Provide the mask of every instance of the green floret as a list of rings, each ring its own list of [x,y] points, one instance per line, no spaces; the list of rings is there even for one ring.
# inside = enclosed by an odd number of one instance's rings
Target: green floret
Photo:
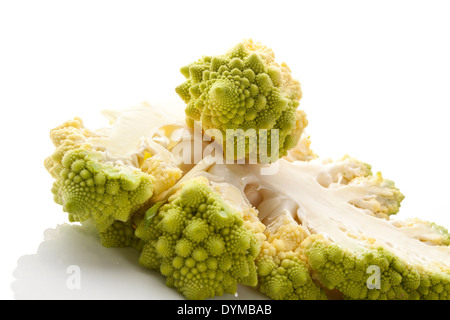
[[[297,257],[293,256],[282,259],[273,259],[265,257],[258,260],[257,264],[258,268],[258,274],[260,277],[260,285],[259,290],[272,299],[279,300],[322,300],[326,299],[326,294],[317,284],[312,281],[310,273],[310,269],[306,263]]]
[[[305,261],[299,250],[302,241],[308,236],[308,232],[300,225],[297,224],[293,219],[286,216],[279,224],[275,231],[270,227],[265,230],[267,238],[262,244],[260,253],[256,260],[257,268],[259,279],[259,290],[272,299],[279,300],[322,300],[327,298],[325,291],[313,279],[311,273],[311,269]]]
[[[321,283],[329,289],[338,289],[347,299],[396,300],[436,299],[443,300],[449,300],[450,276],[444,268],[441,272],[438,266],[432,268],[404,260],[381,247],[377,247],[358,250],[345,249],[333,244],[319,235],[315,235],[303,243],[304,251],[311,267],[317,274]]]
[[[147,174],[122,166],[102,162],[101,157],[98,153],[81,148],[68,151],[62,159],[62,169],[53,191],[58,203],[62,205],[65,211],[69,213],[69,220],[82,222],[92,217],[100,233],[104,232],[115,220],[124,222],[129,220],[131,214],[141,207],[153,195],[154,178]]]
[[[101,244],[105,247],[129,247],[138,248],[140,243],[140,239],[135,236],[135,229],[132,223],[126,222],[116,221],[104,231],[99,233],[100,240]]]
[[[55,202],[63,206],[63,210],[68,213],[70,222],[93,221],[105,246],[124,246],[125,243],[134,244],[135,239],[117,234],[119,226],[127,234],[132,231],[130,227],[135,217],[141,218],[149,200],[173,186],[182,174],[170,152],[165,146],[165,132],[160,127],[165,123],[172,123],[173,119],[168,119],[156,109],[144,103],[124,110],[107,110],[102,113],[110,120],[110,126],[93,131],[86,128],[80,118],[70,120],[51,130],[50,137],[55,147],[53,154],[46,158],[44,163],[45,167],[54,179],[52,190]],[[169,131],[178,128],[174,123],[165,128]],[[154,140],[157,131],[158,139]],[[112,226],[116,222],[121,222],[126,224],[119,223]]]
[[[240,213],[226,204],[219,194],[210,187],[207,180],[203,178],[194,178],[184,183],[176,193],[170,197],[167,204],[163,205],[151,219],[150,223],[141,222],[136,231],[136,235],[143,241],[143,249],[139,260],[140,264],[151,269],[157,269],[165,276],[167,285],[174,287],[188,299],[200,300],[225,294],[236,294],[237,284],[253,286],[257,284],[256,268],[254,261],[259,252],[259,244],[253,233],[245,228]]]
[[[228,157],[231,153],[236,159],[257,157],[262,162],[261,154],[275,160],[287,154],[287,151],[296,145],[304,128],[307,124],[305,115],[302,111],[297,110],[302,94],[299,82],[291,78],[291,71],[285,64],[279,65],[274,60],[274,55],[272,51],[259,43],[254,43],[250,40],[241,43],[225,54],[220,56],[207,56],[182,68],[181,73],[186,77],[186,81],[177,87],[176,91],[186,104],[186,123],[193,128],[195,121],[201,121],[203,130],[218,129],[225,135],[228,129],[233,130],[234,136],[227,135],[226,148]]]

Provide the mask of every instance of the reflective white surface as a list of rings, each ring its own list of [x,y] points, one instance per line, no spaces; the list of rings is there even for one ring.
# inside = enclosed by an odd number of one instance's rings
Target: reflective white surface
[[[139,253],[135,249],[129,248],[105,248],[101,246],[98,240],[95,229],[92,225],[75,225],[63,224],[45,231],[45,239],[39,246],[36,253],[20,257],[13,275],[15,279],[11,286],[14,293],[14,298],[22,300],[29,299],[37,300],[50,299],[65,300],[88,299],[153,300],[168,299],[172,300],[185,299],[176,290],[165,285],[165,278],[156,271],[145,269],[138,264]],[[237,296],[231,295],[225,295],[214,299],[245,299],[267,299],[253,288],[239,286]]]

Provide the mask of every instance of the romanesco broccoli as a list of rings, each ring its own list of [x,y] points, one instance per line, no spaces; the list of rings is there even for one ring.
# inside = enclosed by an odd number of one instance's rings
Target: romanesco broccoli
[[[181,177],[182,173],[175,163],[170,152],[162,146],[151,139],[156,127],[173,121],[157,116],[156,111],[147,104],[142,105],[119,112],[104,112],[112,122],[112,127],[92,131],[84,127],[82,120],[78,118],[68,121],[52,130],[50,136],[56,148],[55,152],[45,160],[45,166],[55,180],[52,190],[55,202],[62,205],[64,210],[69,213],[69,220],[82,222],[92,218],[100,233],[109,239],[112,231],[110,227],[117,221],[128,222],[134,213],[146,205],[152,197],[173,185]],[[104,240],[111,245],[119,240]],[[128,241],[118,241],[124,245]]]
[[[311,150],[309,137],[304,132],[307,122],[305,114],[297,109],[302,95],[299,82],[291,77],[291,72],[285,64],[276,64],[272,50],[248,39],[225,54],[218,56],[206,56],[180,70],[187,80],[175,89],[186,104],[185,121],[181,123],[157,109],[144,104],[127,110],[104,112],[112,125],[92,132],[84,127],[81,119],[75,118],[52,130],[50,136],[57,150],[45,160],[45,167],[55,180],[52,190],[55,202],[62,205],[72,221],[94,220],[101,243],[106,247],[133,247],[140,251],[139,263],[145,267],[157,270],[166,278],[166,283],[189,299],[207,299],[227,293],[234,294],[238,284],[256,287],[271,299],[423,299],[450,300],[450,234],[442,225],[418,219],[393,220],[405,198],[393,181],[385,179],[379,172],[374,174],[370,165],[349,156],[334,161],[321,158]],[[270,166],[261,161],[257,164],[225,164],[217,162],[217,158],[203,152],[209,148],[208,139],[195,143],[194,121],[201,121],[204,134],[213,129],[225,134],[227,129],[258,130],[278,129],[280,139],[276,149],[262,150],[261,141],[270,146],[275,136],[261,134],[256,142],[247,135],[233,137],[245,145],[245,157],[256,151],[260,160],[266,151],[268,156],[277,151],[276,174],[264,175],[263,170]],[[177,147],[186,147],[184,156],[189,160],[200,158],[200,163],[182,163],[175,157]],[[172,139],[171,134],[178,129],[185,130],[189,136],[187,140]],[[233,144],[233,156],[240,157],[242,144]]]
[[[189,299],[204,299],[227,293],[232,294],[236,293],[238,283],[253,286],[257,284],[256,267],[254,261],[260,250],[260,244],[252,231],[246,229],[239,211],[235,210],[226,203],[219,194],[210,187],[207,179],[199,177],[187,181],[181,184],[178,191],[168,199],[168,203],[162,206],[156,215],[150,218],[150,223],[145,218],[136,231],[136,235],[144,241],[143,248],[139,261],[142,265],[149,268],[159,270],[167,279],[167,284],[174,287],[181,293]]]
[[[135,228],[134,221],[129,220],[129,221],[124,222],[116,220],[113,224],[103,231],[99,232],[99,239],[101,244],[105,247],[127,247],[140,248],[141,243],[139,238],[135,234]]]
[[[232,157],[239,159],[244,156],[249,159],[254,156],[260,160],[262,154],[276,160],[296,145],[307,122],[304,112],[298,109],[299,104],[302,94],[300,83],[291,77],[291,71],[285,63],[279,64],[275,62],[275,57],[273,51],[260,43],[255,43],[251,40],[245,40],[223,55],[215,56],[206,56],[182,68],[181,73],[186,77],[186,81],[177,87],[176,91],[186,103],[186,121],[189,126],[194,127],[194,121],[201,121],[203,130],[219,129],[223,136],[215,136],[215,139],[222,139],[229,158],[229,150],[233,150]],[[243,130],[234,132],[238,143],[229,140],[225,141],[226,130],[239,130]],[[272,151],[272,143],[277,148]],[[252,128],[256,131],[248,133]],[[274,132],[279,135],[273,137]]]
[[[287,215],[280,220],[283,224],[274,232],[270,232],[270,229],[266,229],[267,240],[262,243],[261,252],[256,261],[260,283],[259,289],[263,293],[273,299],[282,300],[323,300],[327,297],[325,291],[313,281],[310,275],[311,271],[307,262],[303,257],[300,245],[308,236],[307,232],[293,220],[291,216]]]

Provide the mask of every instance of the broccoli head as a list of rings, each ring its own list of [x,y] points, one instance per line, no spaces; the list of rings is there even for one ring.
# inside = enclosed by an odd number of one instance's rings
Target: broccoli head
[[[291,77],[291,71],[285,63],[280,64],[276,63],[273,51],[260,43],[255,43],[251,40],[245,40],[223,55],[215,56],[206,56],[182,68],[181,73],[186,77],[186,81],[177,87],[176,91],[186,104],[186,123],[193,128],[196,121],[200,121],[204,131],[211,129],[219,130],[223,136],[215,135],[215,139],[222,139],[223,144],[225,135],[227,140],[224,148],[227,152],[227,160],[231,150],[234,158],[239,159],[244,156],[248,159],[255,156],[259,162],[263,154],[273,160],[286,155],[288,150],[296,145],[307,122],[304,112],[298,109],[299,104],[302,94],[300,83]],[[226,130],[235,130],[230,135]]]
[[[302,253],[300,244],[308,237],[308,233],[300,226],[295,222],[291,216],[287,215],[281,215],[277,222],[280,225],[273,231],[270,227],[266,229],[267,240],[263,242],[260,255],[257,257],[256,261],[259,279],[259,287],[260,291],[269,297],[276,300],[323,300],[327,298],[326,291],[311,279],[311,270],[307,262]]]
[[[135,231],[136,227],[134,224],[136,217],[133,217],[133,219],[129,219],[128,221],[124,222],[117,220],[111,225],[103,231],[98,232],[99,236],[100,243],[106,248],[115,247],[131,247],[140,250],[140,239],[135,235]]]
[[[62,205],[64,210],[69,214],[69,220],[82,222],[92,218],[101,234],[110,234],[116,229],[108,230],[116,222],[128,222],[134,213],[145,206],[153,196],[174,184],[182,175],[169,151],[151,139],[156,127],[164,124],[164,119],[158,118],[156,111],[146,103],[123,111],[104,112],[112,122],[111,127],[92,131],[84,127],[82,120],[78,118],[68,121],[52,130],[50,136],[56,148],[54,153],[45,160],[45,166],[55,180],[52,189],[55,202]],[[107,244],[117,243],[107,240]],[[131,121],[134,126],[129,126]]]
[[[260,250],[260,242],[253,231],[247,229],[240,212],[229,205],[218,192],[213,189],[205,177],[196,177],[180,184],[177,191],[169,197],[168,202],[160,207],[156,214],[145,219],[140,223],[136,231],[136,235],[143,240],[143,247],[139,262],[145,267],[158,270],[165,276],[167,285],[174,287],[188,299],[204,299],[225,294],[236,294],[237,284],[257,286],[256,266],[254,261]]]

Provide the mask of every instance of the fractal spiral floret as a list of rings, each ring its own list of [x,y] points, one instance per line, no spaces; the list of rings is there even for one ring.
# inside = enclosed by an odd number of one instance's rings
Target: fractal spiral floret
[[[186,77],[186,81],[177,87],[176,91],[186,103],[186,123],[193,128],[195,121],[200,121],[204,130],[217,129],[225,135],[227,130],[238,129],[245,131],[251,129],[267,131],[267,136],[263,140],[271,140],[273,131],[278,133],[277,150],[258,148],[258,143],[262,138],[257,131],[255,136],[256,144],[248,137],[243,136],[237,137],[245,139],[243,154],[248,157],[250,152],[266,152],[270,155],[274,152],[282,156],[286,155],[287,151],[296,145],[307,122],[304,112],[298,109],[299,104],[302,94],[300,83],[291,76],[291,71],[285,63],[279,64],[275,62],[275,57],[272,50],[260,44],[249,40],[239,44],[224,55],[216,56],[207,56],[182,68],[181,73]]]

